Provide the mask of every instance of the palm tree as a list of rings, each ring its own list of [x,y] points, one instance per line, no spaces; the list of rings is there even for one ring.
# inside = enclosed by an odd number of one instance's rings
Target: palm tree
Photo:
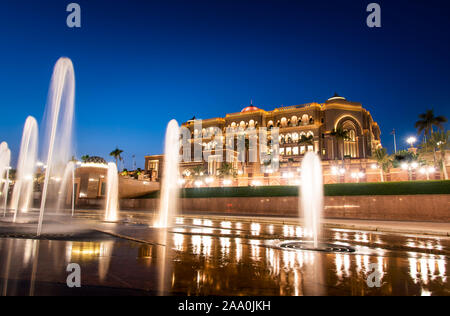
[[[386,148],[378,148],[373,152],[372,159],[376,160],[378,165],[380,168],[380,174],[381,182],[384,182],[384,173],[388,173],[390,169],[392,163],[392,159],[391,158],[387,153],[387,152]]]
[[[91,157],[88,155],[83,155],[81,158],[82,162],[84,162],[84,163]]]
[[[444,123],[448,122],[447,121],[447,118],[443,116],[438,116],[436,117],[433,110],[428,110],[424,113],[419,115],[419,120],[415,123],[415,127],[418,131],[418,135],[422,134],[423,132],[425,139],[425,143],[428,135],[429,137],[433,132],[433,126],[437,127],[438,129],[443,130],[444,128]]]
[[[200,165],[196,166],[191,169],[191,173],[194,177],[195,178],[202,178],[205,173],[205,167],[203,165]]]
[[[117,147],[116,148],[116,149],[110,153],[110,156],[114,157],[116,161],[116,165],[118,166],[118,161],[122,161],[123,159],[121,155],[123,152],[123,150],[122,150]]]
[[[217,170],[220,176],[236,176],[236,171],[231,163],[227,163],[225,162],[223,163],[222,163],[221,167]]]
[[[340,150],[339,147],[341,147],[341,158],[343,162],[344,158],[344,141],[350,140],[349,134],[348,130],[345,130],[340,127],[333,129],[333,131],[329,134],[336,139],[337,149],[338,152]],[[342,144],[342,146],[339,145]]]
[[[313,145],[313,138],[315,138],[311,135],[307,136],[302,134],[298,141],[298,144],[301,145],[310,146],[308,145]]]
[[[396,153],[392,161],[392,164],[394,168],[398,168],[405,164],[412,165],[410,164],[416,163],[419,165],[423,165],[423,161],[419,160],[419,155],[407,150],[401,150]],[[412,180],[412,169],[408,167],[407,169],[408,171],[408,176],[409,180]]]
[[[448,179],[448,174],[447,174],[445,158],[446,154],[446,150],[450,149],[450,145],[449,140],[450,131],[441,131],[432,133],[427,143],[427,145],[433,148],[434,165],[436,166],[438,165],[437,150],[439,150],[441,154],[439,161],[439,166],[446,180]]]

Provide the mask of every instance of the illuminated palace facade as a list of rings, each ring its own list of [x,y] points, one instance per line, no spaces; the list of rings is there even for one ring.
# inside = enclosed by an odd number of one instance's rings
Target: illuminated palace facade
[[[370,158],[373,151],[380,146],[380,129],[368,110],[364,109],[361,103],[351,102],[337,94],[321,104],[315,103],[280,107],[269,111],[250,105],[238,113],[231,113],[222,118],[202,119],[202,131],[197,131],[193,120],[182,125],[189,129],[193,138],[203,135],[202,144],[207,161],[189,162],[182,162],[180,166],[181,181],[186,187],[197,186],[223,186],[224,184],[236,186],[257,185],[281,185],[294,184],[298,179],[302,159],[306,152],[313,151],[319,154],[323,162],[324,176],[324,183],[364,181],[378,181],[379,172],[375,170],[374,163]],[[218,128],[222,131],[224,140],[228,128],[256,128],[257,134],[261,127],[266,127],[269,140],[271,136],[271,128],[279,127],[279,171],[270,170],[262,161],[252,162],[238,162],[239,153],[236,146],[231,154],[224,146],[221,160],[215,155],[217,142],[208,132],[209,129]],[[146,171],[152,181],[160,181],[164,156],[146,156]],[[237,159],[232,163],[234,176],[220,176],[222,163],[229,154]],[[347,138],[343,139],[335,136],[335,130],[347,130]]]

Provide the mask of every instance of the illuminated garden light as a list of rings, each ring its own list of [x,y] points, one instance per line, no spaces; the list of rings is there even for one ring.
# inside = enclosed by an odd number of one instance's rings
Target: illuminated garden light
[[[196,180],[198,181],[194,181],[196,182],[194,183],[196,187],[201,187],[203,184],[203,182],[199,180]]]
[[[253,180],[252,183],[253,186],[261,186],[261,182],[257,180]]]
[[[407,139],[407,143],[412,147],[414,146],[414,143],[418,140],[414,137],[410,137]]]

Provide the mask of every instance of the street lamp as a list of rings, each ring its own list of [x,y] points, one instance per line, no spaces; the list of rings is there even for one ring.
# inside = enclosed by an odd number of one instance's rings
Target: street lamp
[[[410,137],[407,139],[407,143],[411,146],[412,149],[414,147],[414,143],[418,140],[414,137]]]

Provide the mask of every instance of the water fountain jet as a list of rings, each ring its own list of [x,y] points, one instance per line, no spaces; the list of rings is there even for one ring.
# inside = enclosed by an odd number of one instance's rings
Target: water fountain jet
[[[12,197],[11,208],[14,212],[13,222],[16,222],[18,210],[20,209],[24,213],[28,212],[32,198],[33,190],[33,178],[35,173],[38,147],[38,126],[34,117],[29,116],[26,120],[24,127],[17,169],[17,174]]]
[[[323,209],[323,202],[324,198],[323,187],[323,178],[321,161],[318,155],[312,152],[308,152],[305,156],[301,164],[302,176],[300,188],[300,205],[299,209],[303,211],[306,231],[311,235],[314,243],[314,247],[317,248],[319,244],[319,238],[321,226],[321,220]]]
[[[57,210],[58,210],[62,209],[65,203],[65,199],[67,199],[67,195],[65,194],[71,194],[72,216],[74,215],[74,211],[75,191],[74,193],[75,188],[74,179],[75,167],[75,163],[71,160],[66,166],[62,180],[59,193],[58,195],[58,199]],[[71,183],[71,189],[69,193],[68,189],[68,184]]]
[[[42,226],[47,197],[47,193],[50,179],[54,174],[61,175],[66,165],[70,158],[72,147],[72,134],[74,107],[75,87],[75,81],[73,65],[70,59],[66,58],[60,58],[55,65],[50,86],[46,113],[47,125],[46,145],[48,146],[47,155],[47,166],[42,195],[37,234],[39,237],[42,231]]]
[[[321,243],[319,239],[322,225],[322,215],[324,207],[324,199],[323,176],[321,161],[317,153],[312,152],[308,152],[303,159],[301,166],[301,183],[299,187],[299,216],[303,213],[304,219],[304,225],[307,237],[311,237],[312,241],[288,242],[281,243],[280,247],[295,250],[308,250],[326,252],[355,252],[354,248],[346,246],[325,243]]]
[[[179,126],[176,120],[171,120],[167,127],[165,139],[164,170],[161,186],[161,191],[159,211],[158,218],[155,224],[156,227],[165,228],[170,227],[173,223],[173,219],[176,213],[178,201],[179,189],[178,181],[179,171],[180,131]]]
[[[9,150],[8,145],[5,141],[0,144],[0,179],[2,184],[3,182],[3,191],[0,191],[3,196],[4,206],[4,217],[6,217],[7,203],[8,199],[9,183],[9,175],[11,155],[10,148]]]
[[[118,179],[118,174],[117,165],[114,163],[108,163],[107,184],[106,200],[105,217],[105,221],[110,222],[114,222],[118,220]]]

